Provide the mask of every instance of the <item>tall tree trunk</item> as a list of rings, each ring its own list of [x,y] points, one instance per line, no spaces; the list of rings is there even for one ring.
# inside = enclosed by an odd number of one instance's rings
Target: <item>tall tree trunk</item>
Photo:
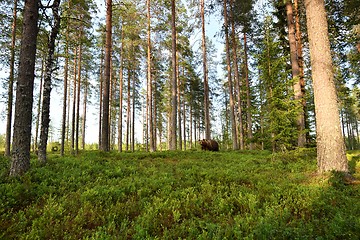
[[[38,141],[39,131],[41,112],[41,107],[43,91],[43,84],[45,63],[45,59],[43,58],[42,58],[40,79],[39,90],[39,96],[37,102],[37,108],[35,126],[35,135],[34,140],[33,151],[37,153],[38,151]]]
[[[66,27],[65,40],[65,55],[64,74],[64,83],[63,102],[62,122],[61,137],[61,146],[60,153],[62,157],[64,155],[65,147],[65,136],[66,130],[67,102],[68,82],[68,74],[69,68],[68,70],[69,62],[69,25],[68,23]],[[68,3],[68,7],[70,7],[70,0]]]
[[[245,60],[244,58],[245,66],[245,77],[246,87],[247,107],[247,127],[248,129],[247,136],[250,142],[249,145],[249,149],[252,150],[253,150],[253,144],[252,140],[253,136],[252,131],[252,123],[251,104],[250,84],[249,74],[248,61],[247,45],[247,41],[246,32],[243,33],[244,43],[244,54]]]
[[[237,46],[237,42],[235,36],[235,26],[233,9],[232,4],[233,6],[233,0],[230,1],[230,6],[231,10],[230,10],[231,30],[231,34],[233,50],[233,59],[234,69],[235,83],[237,82],[236,86],[237,88],[238,104],[239,124],[239,135],[240,149],[243,150],[244,148],[244,139],[243,128],[242,109],[241,90],[240,86],[241,81],[239,73],[237,51],[238,51]]]
[[[87,109],[88,93],[88,88],[89,83],[86,81],[84,85],[84,90],[83,107],[83,111],[82,128],[82,150],[85,150],[85,146],[86,126]]]
[[[290,50],[290,56],[292,71],[292,75],[294,83],[293,87],[294,89],[294,96],[295,100],[299,101],[300,109],[296,122],[299,133],[298,134],[298,147],[304,147],[306,143],[305,126],[305,121],[303,107],[302,103],[303,99],[302,90],[300,79],[300,69],[298,59],[297,51],[298,51],[296,39],[295,34],[295,26],[294,21],[293,6],[292,2],[289,0],[286,3],[287,24],[288,26],[288,34]]]
[[[76,118],[75,120],[76,114],[76,99],[77,93],[76,95],[77,83],[77,55],[77,47],[75,47],[74,62],[74,70],[73,89],[73,94],[72,113],[72,119],[71,138],[71,154],[75,154],[74,149],[75,151],[75,124]]]
[[[147,121],[148,125],[147,123],[148,130],[147,128],[147,133],[149,137],[150,152],[154,152],[155,150],[154,132],[153,109],[153,93],[152,84],[153,86],[152,79],[152,74],[151,67],[152,69],[151,54],[151,12],[150,8],[151,0],[147,0],[147,54],[147,106]]]
[[[306,13],[308,34],[309,38],[314,96],[316,120],[317,144],[317,151],[318,171],[321,173],[333,170],[345,172],[348,172],[348,161],[346,157],[344,141],[341,130],[336,90],[333,78],[332,60],[330,50],[330,44],[328,34],[328,27],[324,0],[305,0]]]
[[[232,80],[231,63],[230,56],[229,35],[228,31],[229,27],[228,25],[227,6],[227,0],[225,0],[224,3],[224,17],[225,33],[226,53],[227,70],[228,78],[229,93],[230,103],[230,118],[231,122],[232,132],[233,150],[237,150],[239,149],[238,142],[238,138],[236,129],[236,125],[234,109],[233,85]]]
[[[18,82],[17,81],[16,95],[15,110],[13,143],[12,152],[12,158],[9,176],[16,176],[24,174],[30,167],[30,155],[31,133],[32,111],[33,97],[34,77],[37,36],[38,32],[38,22],[39,12],[38,14],[39,1],[32,1],[26,0],[25,3],[23,15],[23,29],[21,43]]]
[[[110,81],[110,63],[112,44],[112,0],[106,0],[106,37],[105,60],[105,74],[103,88],[103,103],[102,130],[102,134],[101,150],[106,152],[110,151],[109,134],[109,119],[110,111],[109,107]]]
[[[14,78],[15,56],[16,32],[17,24],[16,26],[17,16],[17,0],[14,0],[13,8],[13,14],[12,33],[11,48],[10,55],[11,53],[10,60],[10,71],[8,87],[8,92],[7,113],[6,133],[5,144],[5,156],[6,156],[10,157],[11,145],[11,130],[12,124],[13,102],[13,90]]]
[[[77,95],[76,100],[77,98],[76,105],[76,121],[75,140],[75,153],[77,156],[79,149],[79,135],[80,115],[80,101],[81,85],[81,81],[82,73],[81,75],[82,61],[82,44],[80,39],[79,51],[78,60],[78,68],[77,89]],[[80,34],[79,39],[83,38],[82,37],[82,30],[80,30]]]
[[[177,106],[177,119],[178,123],[177,127],[178,131],[177,135],[178,141],[178,149],[181,150],[182,150],[182,126],[181,122],[182,118],[181,111],[181,88],[180,73],[180,67],[178,67],[177,70]],[[179,59],[178,55],[177,58],[178,59]]]
[[[103,102],[102,104],[103,98],[103,60],[104,56],[103,53],[103,49],[101,52],[100,75],[100,86],[99,93],[100,91],[99,98],[99,121],[98,138],[99,150],[103,149],[101,148],[102,136],[101,137],[102,131],[102,112],[103,114],[102,108]]]
[[[300,99],[301,103],[301,112],[300,112],[298,121],[300,128],[299,127],[300,133],[299,131],[298,146],[303,148],[306,144],[307,140],[307,134],[309,134],[305,131],[307,122],[306,108],[305,89],[304,66],[303,56],[302,31],[301,33],[300,16],[299,11],[298,0],[294,0],[294,4],[295,26],[295,33],[297,50],[297,54],[299,69],[299,81],[301,92],[297,94],[299,94],[298,99]],[[301,113],[302,111],[302,116],[300,115]]]
[[[39,161],[43,164],[46,163],[46,152],[48,136],[50,119],[50,105],[52,72],[53,72],[55,47],[55,42],[60,29],[60,21],[59,8],[60,0],[55,0],[52,6],[52,10],[54,18],[54,23],[51,32],[48,44],[48,54],[46,63],[45,68],[45,74],[43,92],[42,112],[41,125],[40,140],[38,156]]]
[[[123,106],[123,87],[124,83],[123,76],[123,43],[121,43],[120,56],[120,60],[119,81],[119,108],[118,127],[118,151],[122,153],[123,137],[122,131],[123,127],[123,116],[122,112]]]
[[[132,88],[132,110],[131,127],[131,151],[134,152],[135,150],[135,104],[136,100],[135,91],[135,80],[136,82],[135,74],[133,75]]]
[[[205,127],[205,138],[207,139],[211,139],[211,133],[210,112],[210,108],[209,91],[208,74],[207,53],[206,41],[205,20],[204,0],[201,0],[200,3],[201,18],[202,26],[202,42],[203,60],[204,90],[204,99]]]
[[[129,149],[129,145],[130,127],[130,123],[131,107],[130,103],[131,97],[131,86],[130,88],[131,80],[131,72],[132,71],[128,70],[128,75],[127,92],[127,109],[126,118],[127,116],[126,123],[126,151],[130,150]]]
[[[170,124],[169,127],[169,150],[176,150],[177,148],[177,59],[176,55],[177,53],[176,30],[176,9],[175,0],[171,0],[171,11],[172,17],[171,21],[172,35],[172,68],[171,91],[171,113],[169,119]]]

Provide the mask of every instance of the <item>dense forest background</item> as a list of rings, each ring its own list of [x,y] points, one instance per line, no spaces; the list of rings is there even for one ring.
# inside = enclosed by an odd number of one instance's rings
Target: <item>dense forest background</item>
[[[109,69],[109,97],[108,137],[110,149],[120,150],[162,150],[171,148],[171,131],[176,131],[175,149],[193,149],[199,139],[212,137],[217,140],[223,149],[266,149],[274,151],[286,151],[296,147],[315,146],[315,119],[309,50],[303,1],[176,1],[175,10],[176,59],[174,63],[171,1],[134,1],[112,2],[112,29],[111,54]],[[103,103],[106,72],[106,3],[101,1],[61,0],[58,11],[61,21],[55,44],[52,69],[46,69],[48,57],[50,36],[55,26],[54,1],[43,1],[39,11],[33,112],[31,149],[35,151],[39,147],[44,94],[49,87],[44,82],[47,74],[51,73],[51,103],[49,133],[49,146],[76,153],[79,149],[98,149],[102,134]],[[340,111],[341,126],[347,149],[359,149],[360,92],[358,85],[360,80],[359,1],[326,0],[326,7],[334,75]],[[2,125],[1,146],[6,146],[5,127],[13,101],[17,76],[23,16],[22,12],[24,1],[1,1],[0,36]],[[294,73],[294,60],[292,45],[295,46],[297,69]],[[176,93],[176,110],[173,104],[174,85]],[[173,123],[173,111],[175,111],[176,121],[175,130]],[[172,83],[174,74],[177,83]]]

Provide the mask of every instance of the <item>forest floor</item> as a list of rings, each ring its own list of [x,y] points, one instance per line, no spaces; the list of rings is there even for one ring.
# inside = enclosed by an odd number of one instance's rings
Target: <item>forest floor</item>
[[[316,157],[313,149],[302,149],[284,154],[274,154],[264,151],[223,151],[217,152],[185,151],[146,153],[142,152],[124,153],[89,151],[81,152],[77,157],[71,156],[61,157],[57,154],[50,154],[46,166],[41,166],[33,156],[30,171],[20,178],[11,178],[7,177],[10,160],[0,156],[0,239],[360,239],[360,184],[353,184],[343,181],[343,176],[338,173],[331,173],[325,176],[316,174]],[[348,153],[350,170],[354,177],[360,180],[360,151]]]

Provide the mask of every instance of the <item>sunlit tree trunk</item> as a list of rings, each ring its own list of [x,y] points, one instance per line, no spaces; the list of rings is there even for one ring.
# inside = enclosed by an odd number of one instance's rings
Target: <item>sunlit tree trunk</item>
[[[39,131],[41,112],[41,107],[43,91],[43,84],[45,63],[45,59],[43,58],[42,58],[40,79],[39,90],[39,96],[37,102],[37,108],[35,126],[35,134],[34,139],[33,150],[34,152],[38,152],[38,145]]]
[[[151,54],[151,21],[150,0],[147,0],[147,54],[147,89],[147,119],[148,125],[147,123],[148,128],[147,131],[149,138],[150,152],[156,151],[155,150],[155,144],[156,144],[154,140],[154,122],[153,99],[152,78],[152,74],[151,67],[152,69]]]
[[[348,172],[348,161],[346,156],[344,140],[342,135],[341,130],[337,100],[336,88],[335,88],[332,63],[328,33],[328,26],[324,0],[305,0],[305,3],[311,62],[315,106],[316,124],[316,130],[318,171],[321,173],[333,170],[344,172]]]
[[[105,59],[104,75],[103,92],[103,108],[102,125],[101,144],[100,149],[105,152],[110,151],[109,134],[109,119],[110,111],[109,107],[110,83],[110,63],[112,44],[112,0],[106,0],[106,36]]]
[[[12,36],[10,54],[10,71],[8,87],[8,92],[7,113],[6,131],[5,144],[5,156],[10,156],[11,148],[11,130],[12,124],[13,102],[13,89],[14,79],[15,57],[16,32],[17,24],[16,26],[17,16],[17,0],[14,0],[13,9],[14,7],[13,11]]]
[[[300,20],[299,8],[298,4],[299,0],[294,0],[294,5],[295,25],[295,33],[297,50],[297,54],[299,69],[299,81],[301,92],[297,94],[299,94],[298,99],[300,99],[302,106],[301,105],[302,111],[302,115],[299,114],[299,118],[298,121],[300,128],[299,126],[300,133],[299,131],[298,146],[303,146],[303,148],[306,144],[307,138],[307,134],[305,130],[306,128],[307,117],[306,110],[305,87],[304,68],[303,52],[302,35]]]
[[[226,54],[227,71],[228,79],[229,92],[230,104],[230,118],[231,122],[232,132],[233,150],[238,150],[239,148],[238,144],[238,140],[236,128],[236,123],[235,118],[234,107],[233,86],[231,74],[231,65],[230,56],[229,35],[228,31],[229,27],[228,25],[227,6],[227,0],[225,0],[224,3],[224,16],[225,34]]]
[[[60,153],[62,157],[64,155],[65,147],[66,122],[67,110],[67,104],[68,84],[68,76],[69,68],[68,70],[69,62],[69,28],[68,23],[66,27],[65,40],[65,54],[64,73],[64,80],[63,105],[62,120],[61,139],[61,146]],[[69,8],[70,2],[70,1],[69,1],[68,6]]]
[[[232,49],[234,69],[234,76],[238,94],[237,93],[238,100],[239,130],[239,135],[240,149],[243,150],[244,148],[244,138],[243,129],[242,108],[242,104],[240,83],[241,81],[239,73],[237,51],[238,51],[236,38],[235,35],[235,28],[233,8],[232,9],[233,0],[230,1],[230,6],[231,10],[230,11],[231,31],[232,45]]]
[[[98,138],[99,150],[101,149],[101,145],[102,135],[101,137],[102,131],[102,108],[103,102],[102,104],[103,98],[103,60],[104,56],[103,51],[102,49],[101,54],[100,72],[100,77],[99,82],[100,80],[99,98],[99,121]]]
[[[120,61],[119,80],[119,108],[118,127],[118,151],[121,152],[122,152],[123,137],[122,131],[123,127],[123,115],[122,111],[123,107],[123,87],[124,83],[123,76],[123,43],[121,43],[120,54]]]
[[[74,71],[73,88],[73,93],[72,112],[72,118],[71,137],[71,154],[75,154],[74,149],[75,151],[75,135],[76,111],[76,99],[77,93],[76,95],[77,83],[77,61],[77,55],[78,57],[77,51],[77,47],[75,47],[74,62],[74,68],[73,66]]]
[[[294,87],[294,94],[295,100],[299,100],[300,110],[297,119],[297,127],[299,132],[298,135],[298,147],[304,147],[306,142],[305,127],[305,123],[304,112],[302,106],[302,97],[303,99],[300,78],[300,71],[297,53],[298,50],[296,41],[295,32],[295,27],[293,10],[293,6],[292,2],[288,0],[286,3],[287,25],[288,25],[288,34],[290,50],[290,56],[292,71],[292,75],[294,82],[293,89]]]
[[[171,90],[171,111],[169,119],[170,124],[169,127],[169,150],[176,150],[177,146],[177,60],[176,55],[177,51],[176,34],[176,9],[175,0],[171,0],[171,11],[172,17],[171,21],[172,37],[172,67]]]
[[[39,1],[36,0],[32,1],[25,1],[25,4],[23,14],[23,29],[21,43],[18,82],[17,81],[16,95],[15,110],[13,143],[12,148],[12,157],[9,175],[12,176],[16,176],[24,174],[30,167],[30,155],[31,133],[32,112],[34,80],[35,60],[37,46],[38,22],[39,13],[38,12]]]
[[[246,32],[243,33],[244,43],[244,50],[245,74],[246,89],[247,105],[247,127],[248,133],[247,131],[247,136],[250,142],[249,145],[249,149],[252,150],[253,150],[253,144],[252,140],[253,136],[252,131],[252,123],[251,104],[250,84],[249,73],[248,60],[247,45],[247,41]]]
[[[205,127],[205,136],[206,140],[211,138],[211,134],[210,113],[210,108],[209,91],[208,74],[207,53],[206,41],[205,22],[204,0],[201,0],[200,3],[201,20],[202,24],[202,42],[203,60],[204,90],[204,99]]]
[[[84,86],[85,90],[84,88],[83,106],[83,110],[82,127],[82,150],[85,150],[85,146],[86,126],[87,109],[88,93],[88,82],[85,82]]]
[[[131,72],[132,71],[128,70],[128,74],[127,89],[127,102],[126,123],[126,151],[130,150],[129,149],[129,145],[130,131],[130,123],[131,107],[130,103],[131,97],[131,86],[130,88],[131,80]]]
[[[60,29],[60,21],[59,8],[60,0],[55,0],[52,5],[52,9],[54,20],[53,26],[51,32],[49,39],[48,46],[48,53],[45,68],[45,74],[43,90],[41,122],[40,142],[39,146],[38,157],[39,161],[43,164],[46,163],[46,152],[48,136],[49,131],[50,115],[50,103],[52,79],[52,75],[55,57],[54,58],[55,48],[55,42]]]
[[[79,149],[79,136],[80,116],[80,102],[81,84],[81,80],[82,76],[81,72],[82,64],[82,44],[81,42],[79,46],[78,65],[78,72],[77,77],[78,75],[77,82],[77,91],[76,96],[77,94],[76,101],[76,121],[75,140],[75,153],[77,156]],[[82,37],[82,31],[81,29],[79,39],[83,38]]]

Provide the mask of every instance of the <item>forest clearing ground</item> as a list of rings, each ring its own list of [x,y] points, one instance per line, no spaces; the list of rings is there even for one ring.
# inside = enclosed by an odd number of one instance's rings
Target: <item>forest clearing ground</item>
[[[19,179],[10,179],[5,175],[9,162],[6,158],[0,158],[0,239],[19,239],[36,237],[40,239],[109,239],[116,238],[151,239],[158,238],[167,239],[186,238],[191,239],[258,238],[286,239],[290,238],[312,239],[319,237],[328,238],[357,239],[360,235],[360,204],[358,200],[360,185],[347,186],[335,174],[324,177],[316,174],[316,158],[314,149],[300,149],[289,153],[274,154],[264,151],[222,151],[218,152],[182,151],[147,153],[143,152],[127,153],[89,151],[81,152],[78,157],[70,156],[61,157],[57,154],[50,154],[48,163],[42,167],[33,157],[31,170]],[[359,177],[360,165],[357,152],[351,152],[349,158],[354,176]]]

